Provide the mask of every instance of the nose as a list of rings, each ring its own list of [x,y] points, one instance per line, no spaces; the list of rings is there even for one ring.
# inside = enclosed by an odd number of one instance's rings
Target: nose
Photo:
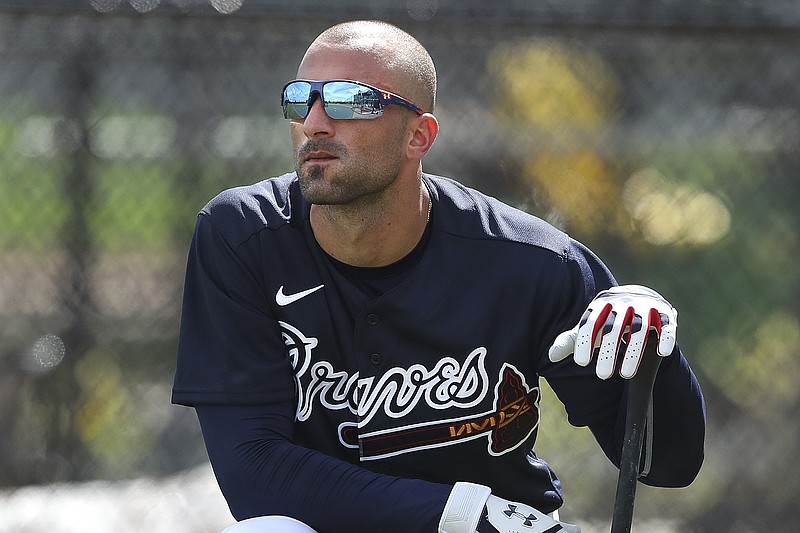
[[[303,131],[308,138],[323,136],[330,136],[334,135],[334,125],[332,120],[325,111],[322,100],[318,95],[313,101],[308,113],[303,122]]]

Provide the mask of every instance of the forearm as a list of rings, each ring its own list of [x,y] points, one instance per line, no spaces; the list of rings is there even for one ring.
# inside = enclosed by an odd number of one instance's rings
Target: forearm
[[[650,485],[665,487],[681,487],[689,485],[695,478],[702,464],[704,455],[705,421],[705,408],[704,399],[698,383],[687,362],[677,350],[663,364],[657,376],[653,391],[653,411],[652,424],[648,431],[652,430],[652,439],[651,460],[647,474],[641,481]]]
[[[233,407],[198,406],[197,410],[209,456],[220,486],[234,516],[239,520],[261,515],[278,514],[294,517],[325,533],[361,531],[404,532],[411,531],[434,532],[451,487],[418,480],[401,479],[373,473],[357,466],[293,444],[286,437],[291,420],[263,406]]]
[[[676,352],[664,359],[660,366],[653,390],[652,408],[648,415],[645,430],[640,468],[643,476],[640,481],[649,485],[663,487],[681,487],[689,485],[695,478],[703,461],[705,428],[705,406],[701,390],[687,362],[676,348]],[[627,400],[627,394],[623,392],[616,415],[607,424],[597,423],[589,425],[607,456],[615,465],[619,465],[624,438]],[[621,383],[624,391],[626,381],[617,378],[617,382]]]

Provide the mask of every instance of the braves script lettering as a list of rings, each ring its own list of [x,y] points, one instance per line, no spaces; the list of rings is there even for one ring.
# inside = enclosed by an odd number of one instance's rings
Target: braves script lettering
[[[311,415],[316,401],[328,410],[348,409],[359,417],[362,424],[367,424],[379,411],[392,418],[400,418],[412,411],[422,401],[431,409],[469,408],[478,404],[488,395],[489,381],[485,367],[486,348],[478,347],[468,355],[463,363],[452,357],[444,357],[438,360],[432,369],[420,364],[414,364],[408,368],[394,367],[378,377],[359,378],[358,373],[350,374],[344,371],[337,371],[329,361],[317,361],[312,364],[312,353],[319,341],[315,338],[306,336],[296,328],[284,322],[280,322],[284,341],[295,374],[298,396],[296,416],[298,421],[306,421]]]

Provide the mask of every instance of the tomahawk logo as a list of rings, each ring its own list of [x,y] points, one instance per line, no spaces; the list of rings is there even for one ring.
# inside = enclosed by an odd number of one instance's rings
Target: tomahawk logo
[[[495,391],[494,409],[478,415],[446,420],[435,420],[430,422],[365,433],[360,433],[354,424],[344,424],[339,428],[341,441],[346,446],[359,449],[362,461],[384,458],[419,450],[454,445],[461,442],[481,438],[488,438],[487,450],[490,455],[499,456],[515,449],[525,442],[539,425],[539,389],[528,387],[524,377],[513,365],[504,362]]]

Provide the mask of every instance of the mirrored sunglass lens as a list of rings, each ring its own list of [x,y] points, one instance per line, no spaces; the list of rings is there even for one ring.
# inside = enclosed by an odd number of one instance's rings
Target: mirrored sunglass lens
[[[295,82],[290,84],[285,88],[283,96],[283,105],[286,118],[305,118],[308,112],[308,100],[311,87],[309,83],[305,82]]]
[[[358,84],[346,82],[328,82],[323,89],[323,97],[327,114],[332,118],[337,119],[366,118],[376,118],[382,114],[380,95],[374,90]]]

